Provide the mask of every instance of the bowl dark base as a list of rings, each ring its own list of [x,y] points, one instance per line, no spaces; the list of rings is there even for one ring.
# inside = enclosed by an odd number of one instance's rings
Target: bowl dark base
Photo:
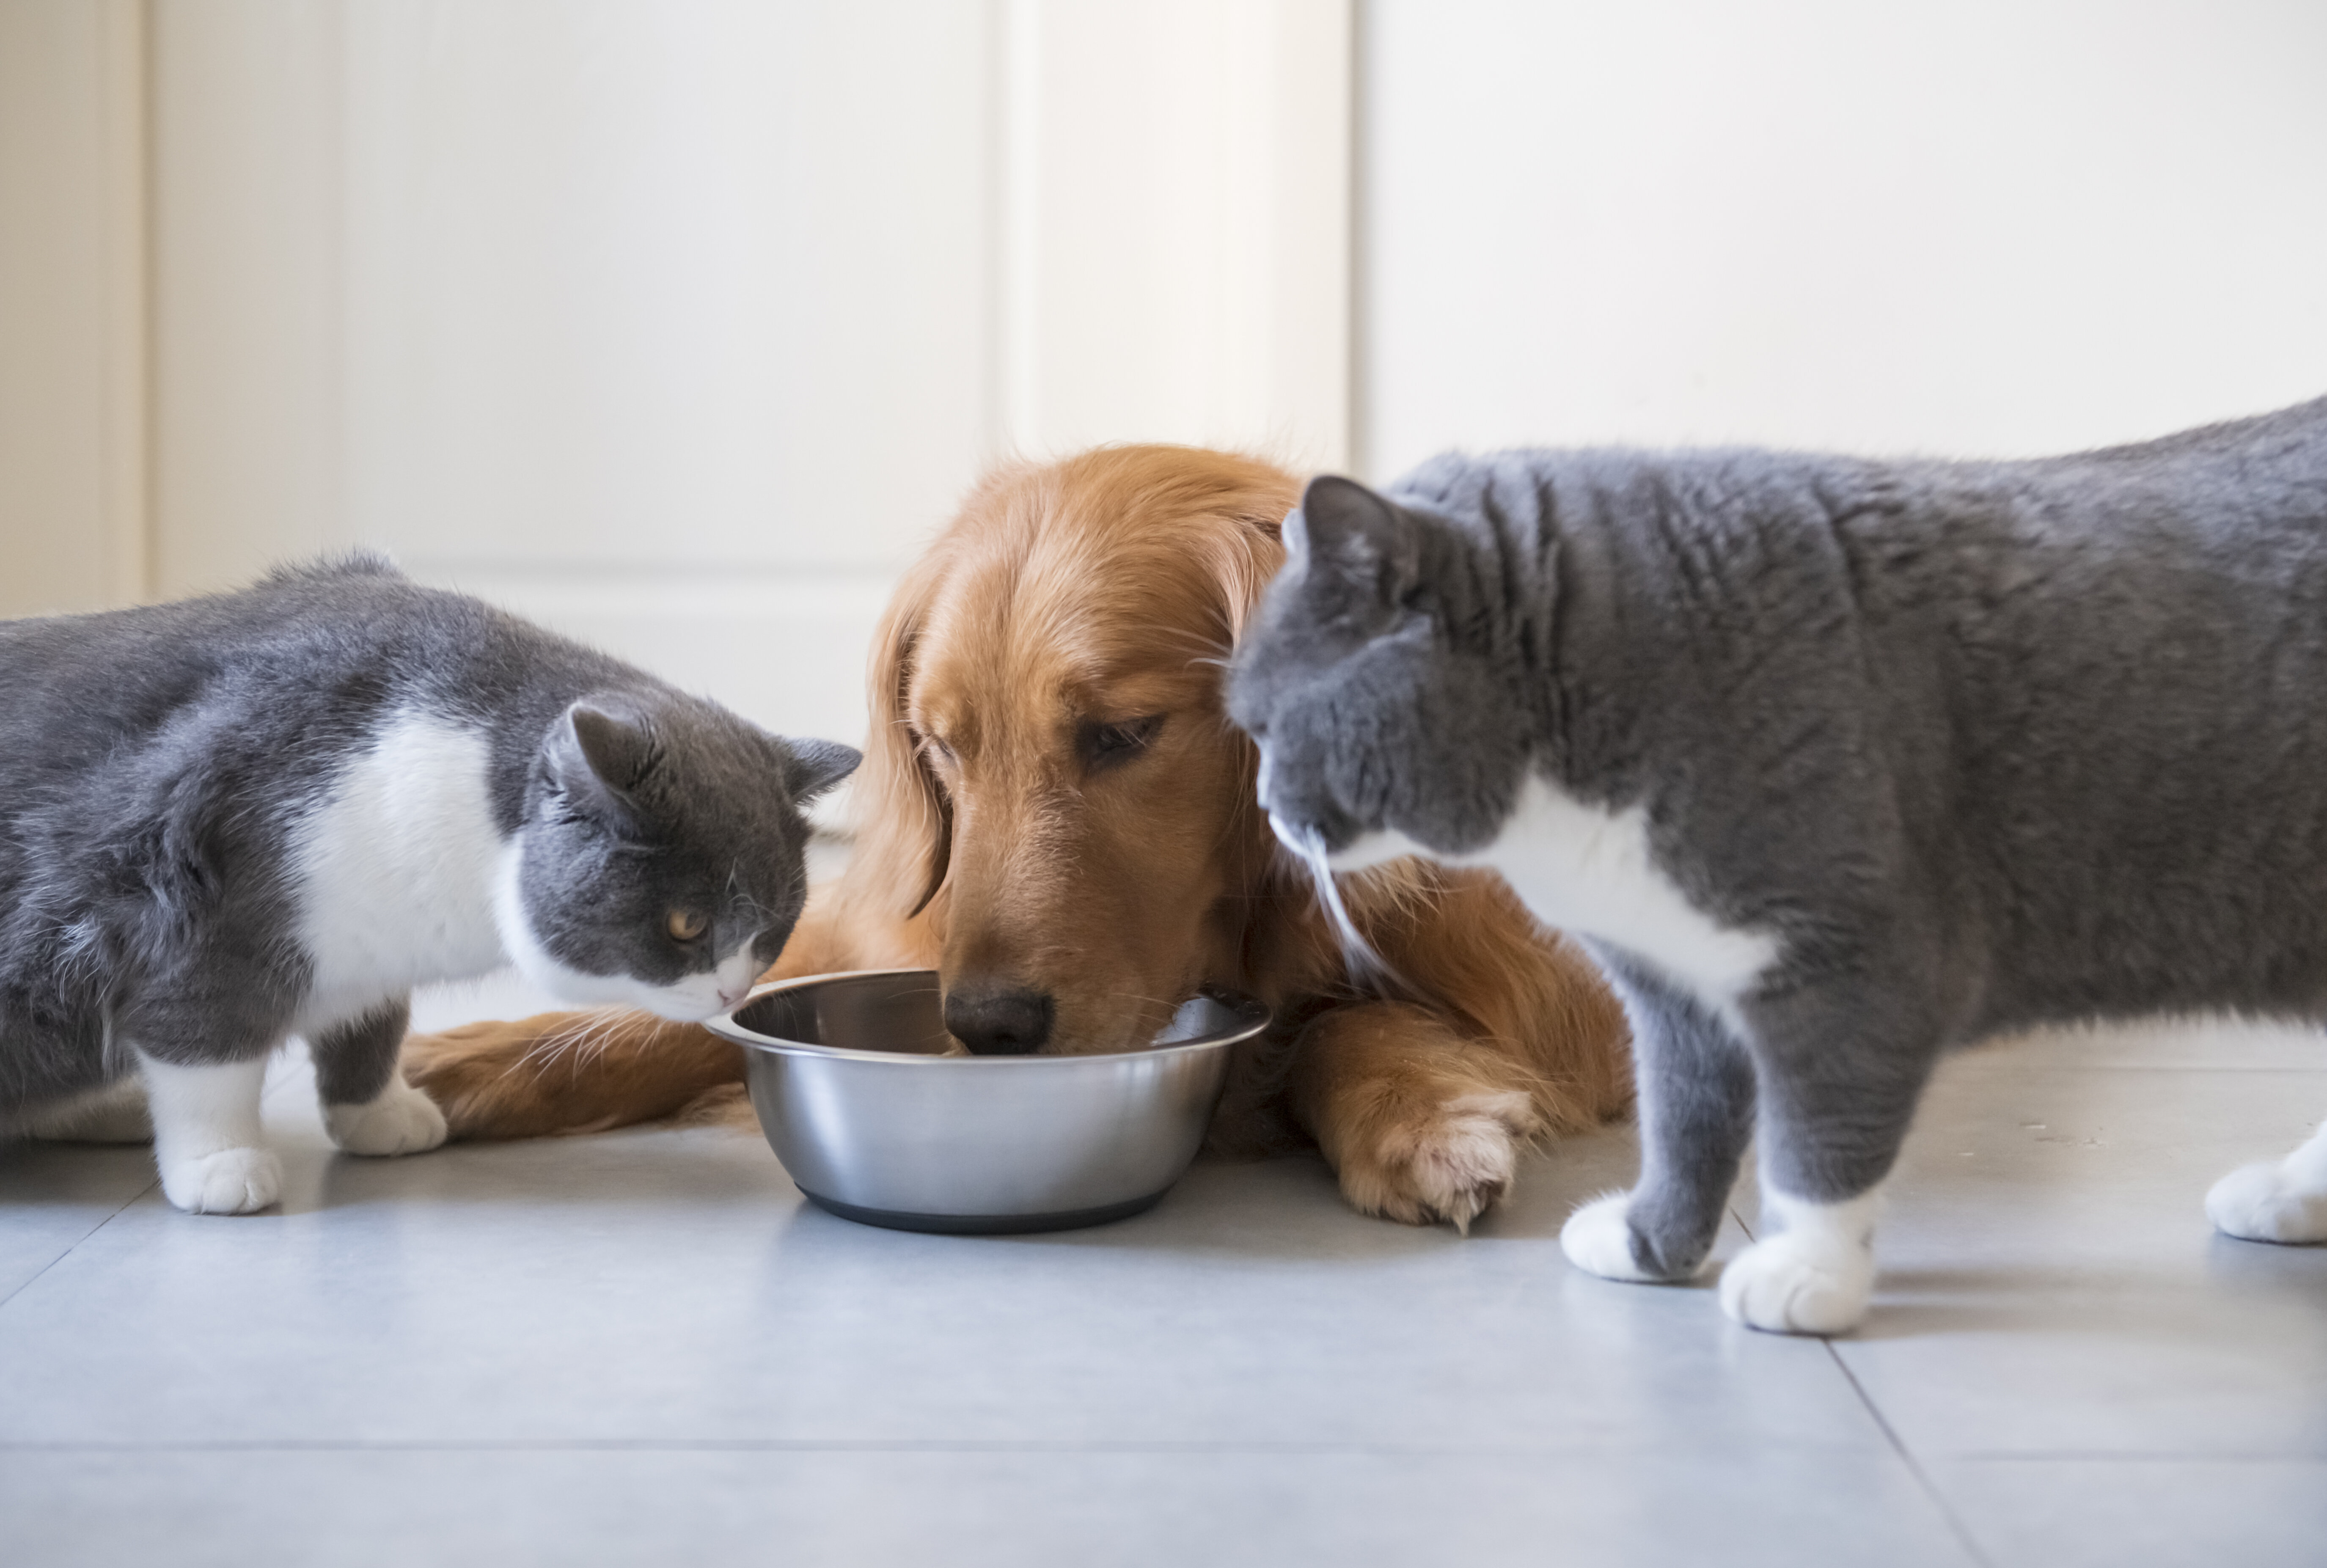
[[[801,1187],[802,1194],[817,1206],[841,1218],[869,1226],[909,1231],[963,1235],[1001,1235],[1063,1230],[1101,1225],[1135,1216],[1154,1208],[1164,1195],[1162,1191],[1124,1202],[1078,1210],[1009,1215],[958,1215],[928,1214],[865,1208],[828,1198]]]

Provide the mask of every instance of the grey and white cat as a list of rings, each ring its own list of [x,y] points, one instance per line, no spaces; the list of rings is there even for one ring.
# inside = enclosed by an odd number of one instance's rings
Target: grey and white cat
[[[470,598],[419,587],[378,561],[364,557],[278,574],[241,593],[104,614],[0,622],[0,1133],[137,1137],[149,1114],[165,1195],[184,1210],[241,1214],[276,1200],[280,1164],[260,1146],[258,1100],[267,1055],[292,1032],[309,1040],[330,1135],[353,1153],[396,1154],[435,1147],[446,1136],[444,1117],[397,1069],[411,988],[514,964],[539,986],[573,1002],[633,1004],[675,1019],[700,1019],[735,1003],[787,940],[805,898],[803,803],[855,767],[853,748],[774,737],[724,710]]]
[[[1638,1186],[1579,1209],[1561,1238],[1577,1266],[1615,1280],[1679,1280],[1704,1265],[1749,1137],[1755,1133],[1771,1230],[1724,1271],[1721,1301],[1758,1329],[1831,1333],[1858,1322],[1870,1299],[1876,1200],[1935,1059],[1945,1048],[2042,1022],[2207,1013],[2327,1019],[2327,399],[2272,415],[2086,455],[2011,462],[1883,462],[1759,452],[1523,452],[1432,461],[1382,495],[1332,477],[1313,481],[1285,528],[1289,559],[1235,655],[1230,712],[1262,746],[1261,798],[1285,842],[1345,873],[1405,853],[1499,869],[1543,920],[1584,938],[1623,996],[1635,1033],[1644,1158]],[[2207,1199],[2213,1224],[2232,1236],[2279,1242],[2327,1241],[2327,1131],[2288,1159],[2226,1176]]]

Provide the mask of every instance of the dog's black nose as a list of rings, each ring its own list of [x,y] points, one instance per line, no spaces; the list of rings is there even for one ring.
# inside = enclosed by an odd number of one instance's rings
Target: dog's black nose
[[[1051,1036],[1055,1006],[1051,995],[1028,990],[960,987],[949,989],[944,999],[943,1014],[946,1028],[975,1055],[1024,1055],[1039,1050]]]

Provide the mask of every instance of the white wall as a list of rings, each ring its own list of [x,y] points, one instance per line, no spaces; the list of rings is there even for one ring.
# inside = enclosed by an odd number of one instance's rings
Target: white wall
[[[0,616],[95,609],[138,598],[146,589],[143,57],[143,11],[136,0],[6,0],[0,4]]]
[[[361,544],[386,547],[418,576],[483,593],[789,730],[855,734],[863,649],[892,573],[948,509],[989,445],[988,26],[978,7],[887,0],[833,7],[718,0],[653,5],[554,0],[350,0],[344,4],[162,8],[156,39],[159,591],[169,594],[238,580],[280,555]]]
[[[29,419],[0,455],[7,609],[61,609],[228,585],[289,555],[382,546],[421,577],[482,593],[792,732],[860,735],[865,646],[892,578],[987,462],[1116,439],[1211,440],[1331,464],[1347,452],[1349,0],[208,0],[201,5],[103,0],[146,29],[126,53],[133,154],[149,120],[151,159],[117,182],[151,231],[110,235],[77,195],[107,134],[91,11],[64,0],[0,10],[0,128],[32,131],[0,153],[1,330],[22,339],[66,300],[78,313],[42,340],[48,363],[72,370],[76,439],[94,440],[92,259],[119,265],[152,313],[131,335],[131,409],[150,411],[150,480],[124,515],[140,560],[108,577],[89,522],[109,471],[78,449],[40,468],[54,441]],[[51,387],[22,364],[0,360],[0,397],[52,413]]]
[[[282,556],[363,542],[606,645],[783,729],[858,733],[863,649],[892,575],[987,460],[1118,438],[1232,443],[1382,477],[1447,443],[1746,439],[1881,450],[2027,452],[2139,435],[2327,392],[2327,6],[2035,0],[1910,8],[1788,1],[1590,5],[1350,0],[10,0],[0,7],[0,613],[83,607],[230,583]]]
[[[1348,0],[1013,0],[1003,8],[1001,416],[1006,439],[1018,450],[1057,454],[1103,440],[1164,440],[1260,449],[1294,465],[1333,466],[1347,459],[1350,398],[1350,7]]]
[[[1443,447],[1619,440],[1642,443],[1743,440],[1863,450],[2025,453],[2140,436],[2327,394],[2327,8],[2312,0],[1974,0],[1911,6],[1828,0],[1638,0],[1623,5],[1369,0],[1360,20],[1360,467],[1380,479]]]

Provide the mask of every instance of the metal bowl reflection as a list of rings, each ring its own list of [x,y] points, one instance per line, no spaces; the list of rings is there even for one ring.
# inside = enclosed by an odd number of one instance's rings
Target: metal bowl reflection
[[[1183,1004],[1150,1049],[1107,1055],[984,1057],[955,1054],[941,1021],[939,977],[933,970],[894,970],[814,976],[765,986],[708,1028],[745,1048],[750,1097],[771,1146],[805,1195],[827,1210],[862,1223],[913,1230],[987,1234],[1070,1228],[1124,1218],[1154,1206],[1192,1162],[1223,1087],[1230,1049],[1266,1028],[1270,1014],[1261,1003],[1201,997]]]

